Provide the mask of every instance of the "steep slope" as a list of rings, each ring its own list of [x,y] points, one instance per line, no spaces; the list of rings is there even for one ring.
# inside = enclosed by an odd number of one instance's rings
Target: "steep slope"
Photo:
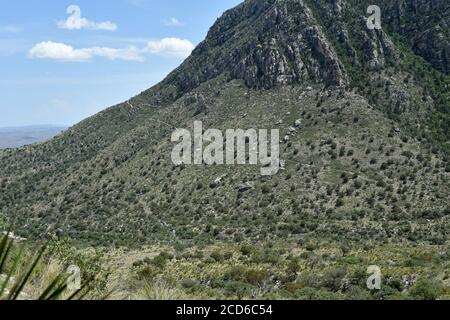
[[[407,40],[415,52],[421,56],[431,64],[438,70],[446,74],[450,74],[450,44],[449,40],[450,34],[450,3],[447,1],[433,1],[417,0],[415,1],[383,1],[381,5],[386,5],[387,8],[385,16],[386,22],[391,29],[400,34],[405,35]]]
[[[48,143],[0,153],[0,211],[8,216],[17,215],[24,236],[38,237],[55,228],[62,228],[66,234],[83,242],[123,245],[179,241],[206,243],[213,241],[269,240],[304,241],[311,239],[327,239],[331,241],[396,242],[410,241],[444,244],[449,238],[449,188],[448,137],[449,111],[447,66],[435,53],[447,54],[448,34],[443,26],[449,17],[430,18],[430,11],[397,10],[390,4],[386,19],[389,28],[369,31],[366,27],[364,1],[340,1],[248,0],[223,15],[210,30],[207,37],[184,63],[159,84],[126,102],[108,109],[68,130]],[[274,177],[262,177],[257,166],[173,166],[170,156],[173,145],[169,140],[174,128],[191,128],[194,120],[202,120],[206,128],[280,128],[283,138],[281,159],[286,163],[284,170]],[[420,37],[411,28],[415,15],[435,26],[428,37]],[[432,9],[442,13],[447,1],[433,1]],[[430,37],[445,38],[441,41],[423,42]]]

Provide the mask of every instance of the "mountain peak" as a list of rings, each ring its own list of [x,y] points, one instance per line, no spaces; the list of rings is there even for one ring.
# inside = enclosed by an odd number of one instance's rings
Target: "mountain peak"
[[[229,79],[242,79],[249,88],[270,88],[298,83],[321,83],[328,87],[338,87],[348,85],[350,81],[348,73],[354,66],[368,70],[382,69],[399,61],[399,53],[390,35],[399,32],[406,33],[405,38],[416,53],[432,64],[438,70],[448,73],[448,66],[450,47],[443,29],[448,23],[448,17],[435,12],[445,10],[448,6],[444,0],[435,0],[433,4],[426,6],[424,0],[418,0],[411,4],[405,4],[401,1],[378,1],[378,5],[382,7],[382,18],[383,30],[369,30],[366,25],[369,1],[344,0],[322,1],[298,0],[247,0],[236,7],[225,12],[210,29],[206,39],[195,49],[190,57],[163,82],[174,85],[181,95],[197,87],[202,83],[223,74],[227,75]],[[429,28],[415,24],[415,17],[422,18],[430,15],[436,16]],[[419,10],[424,10],[426,14],[419,14]]]
[[[322,82],[329,86],[343,86],[346,82],[345,71],[332,47],[328,43],[317,21],[304,1],[288,1],[268,0],[262,1],[248,0],[235,8],[228,11],[218,20],[210,30],[206,39],[194,51],[184,64],[168,77],[167,81],[177,85],[183,92],[196,87],[201,83],[225,73],[232,79],[243,79],[247,86],[254,88],[269,88],[281,85],[308,82]]]

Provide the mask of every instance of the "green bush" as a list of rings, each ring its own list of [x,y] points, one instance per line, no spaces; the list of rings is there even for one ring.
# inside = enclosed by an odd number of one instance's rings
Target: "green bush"
[[[435,282],[428,279],[420,279],[414,286],[410,291],[410,296],[415,299],[418,300],[436,300],[439,295],[439,293],[441,289],[440,285]]]

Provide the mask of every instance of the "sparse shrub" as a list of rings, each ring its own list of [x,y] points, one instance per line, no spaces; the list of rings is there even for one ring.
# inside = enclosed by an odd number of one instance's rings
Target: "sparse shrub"
[[[441,286],[434,281],[433,281],[426,279],[420,279],[414,286],[410,291],[410,295],[415,299],[420,300],[436,300],[439,295],[440,287]]]
[[[253,251],[253,248],[247,245],[243,245],[242,247],[241,245],[240,251],[242,255],[246,256],[250,256]]]
[[[211,253],[210,257],[216,262],[223,262],[225,259],[224,255],[220,252],[219,251],[215,251]]]

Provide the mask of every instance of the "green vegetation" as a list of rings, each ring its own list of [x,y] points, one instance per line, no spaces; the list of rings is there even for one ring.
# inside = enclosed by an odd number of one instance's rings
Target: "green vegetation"
[[[162,137],[168,132],[140,129],[125,136],[81,165],[75,160],[65,160],[65,164],[39,168],[28,162],[63,141],[58,140],[39,146],[2,154],[4,177],[0,183],[2,207],[16,213],[21,225],[26,225],[18,235],[39,239],[48,230],[62,229],[65,234],[80,244],[136,247],[147,244],[168,243],[178,240],[194,245],[218,242],[269,241],[281,239],[289,243],[321,237],[337,243],[343,239],[358,243],[366,241],[442,244],[449,238],[449,209],[446,197],[449,193],[447,161],[421,142],[396,131],[397,124],[378,111],[369,108],[367,102],[356,94],[347,93],[344,100],[339,92],[330,92],[322,104],[325,114],[315,107],[317,96],[324,95],[318,89],[305,93],[302,87],[257,91],[235,86],[240,82],[228,82],[218,79],[201,86],[199,92],[213,105],[208,116],[209,126],[214,128],[253,127],[255,118],[261,117],[258,127],[270,127],[282,119],[281,131],[286,130],[298,119],[302,118],[302,126],[281,149],[281,158],[286,160],[286,169],[273,177],[262,177],[257,166],[173,166],[170,157],[172,144]],[[169,110],[161,109],[161,118],[190,127],[194,119],[187,117],[186,107],[181,100]],[[274,97],[283,103],[277,111],[272,110]],[[7,172],[15,167],[23,172],[19,177]],[[250,95],[251,112],[241,100]],[[217,97],[213,89],[220,86],[223,96]],[[229,114],[241,115],[249,112],[247,117],[229,117]],[[240,185],[251,185],[247,191],[240,190]],[[223,177],[218,185],[210,186],[219,177]],[[133,139],[139,139],[139,144],[132,144]],[[347,150],[339,157],[341,148]]]
[[[39,247],[28,247],[23,240],[17,240],[10,228],[0,239],[0,300],[77,300],[85,298],[96,299],[106,298],[106,288],[108,273],[102,267],[99,255],[76,253],[74,249],[56,240]],[[70,287],[71,273],[66,272],[68,266],[75,264],[82,270],[79,287],[75,288]]]
[[[271,245],[267,246],[214,246],[201,249],[191,249],[175,250],[171,255],[165,250],[151,259],[145,258],[135,261],[128,280],[131,284],[130,291],[121,293],[135,298],[158,299],[279,299],[326,300],[330,299],[381,300],[401,300],[405,299],[432,300],[450,298],[448,265],[450,261],[448,247],[436,246],[413,247],[392,245],[357,247],[345,246],[341,248],[323,243],[315,245],[311,243],[304,246]],[[378,265],[382,272],[382,284],[380,290],[369,290],[366,283],[369,276],[366,269],[370,265]],[[153,252],[158,252],[156,247]]]
[[[54,244],[55,259],[65,266],[74,261],[84,268],[88,278],[101,274],[91,292],[95,298],[116,285],[122,288],[117,298],[180,299],[184,298],[295,299],[448,299],[450,220],[449,91],[450,81],[446,64],[437,57],[447,53],[442,40],[430,43],[425,39],[448,39],[448,30],[442,30],[445,0],[429,6],[422,0],[407,3],[403,17],[399,17],[394,2],[382,0],[384,30],[368,31],[364,17],[369,1],[331,1],[249,0],[224,15],[211,29],[208,36],[185,62],[158,85],[123,103],[108,109],[80,123],[49,142],[16,150],[0,150],[0,213],[0,225],[17,215],[20,236],[39,242],[54,231],[73,241]],[[196,120],[202,120],[205,128],[279,129],[282,139],[280,156],[285,165],[276,176],[261,176],[258,166],[194,165],[172,165],[170,137],[174,128],[191,128]],[[383,271],[383,289],[371,292],[365,286],[366,268],[377,264]],[[103,248],[109,256],[105,261],[99,252],[83,252],[89,246]],[[109,280],[106,264],[113,270],[113,280]]]
[[[13,300],[23,299],[29,296],[24,292],[26,287],[32,280],[31,276],[36,270],[46,248],[45,246],[38,250],[38,254],[33,258],[24,258],[24,245],[17,249],[14,248],[14,240],[9,238],[10,233],[8,231],[0,240],[0,299]],[[67,289],[67,283],[68,275],[61,273],[55,276],[48,285],[36,297],[37,300],[52,300],[59,299]],[[81,294],[81,289],[71,293],[68,299],[71,300]],[[29,265],[17,273],[17,271],[24,263]],[[17,278],[16,281],[11,279]]]

